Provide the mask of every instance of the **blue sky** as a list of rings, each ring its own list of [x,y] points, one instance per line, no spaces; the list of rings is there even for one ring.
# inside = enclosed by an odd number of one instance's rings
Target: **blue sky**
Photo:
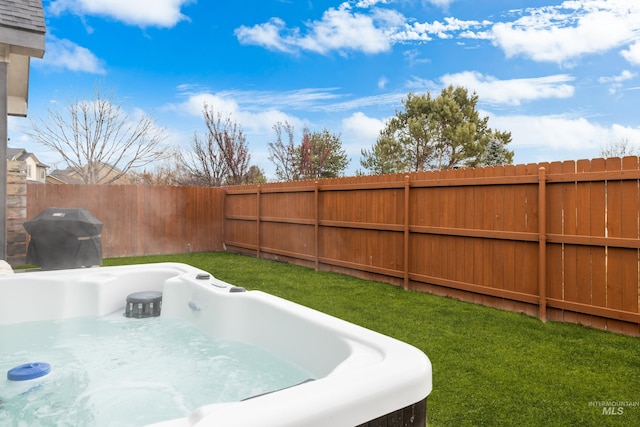
[[[44,0],[47,30],[45,58],[31,60],[29,117],[42,117],[53,104],[90,96],[95,83],[112,90],[128,111],[151,116],[168,131],[167,145],[189,148],[194,131],[203,131],[202,107],[204,102],[237,121],[245,131],[253,162],[274,179],[274,168],[268,160],[267,144],[276,138],[271,126],[280,121],[292,123],[299,135],[305,126],[314,131],[329,130],[340,135],[350,160],[348,174],[359,169],[360,150],[371,148],[384,124],[401,106],[401,101],[409,92],[438,94],[448,84],[462,85],[480,95],[479,109],[494,129],[512,132],[516,163],[577,159],[598,157],[602,146],[625,140],[640,146],[640,0],[490,0],[375,0],[341,1],[254,0],[221,2],[200,0]],[[11,118],[9,124],[10,147],[25,147],[50,166],[65,167],[56,155],[31,142],[23,132],[30,119]]]

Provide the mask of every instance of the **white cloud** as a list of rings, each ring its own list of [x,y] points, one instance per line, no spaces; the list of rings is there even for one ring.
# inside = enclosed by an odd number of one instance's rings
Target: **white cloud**
[[[456,35],[466,38],[473,38],[480,39],[488,37],[481,32],[477,33],[471,30],[483,29],[492,23],[488,21],[479,21],[471,20],[467,21],[458,19],[454,17],[445,17],[444,22],[436,21],[429,23],[427,22],[423,23],[419,22],[405,23],[404,28],[396,30],[392,33],[391,38],[394,42],[421,41],[431,41],[433,36],[443,39],[448,39],[452,38]]]
[[[377,4],[386,4],[389,2],[386,0],[359,0],[355,5],[355,7],[360,8],[369,8],[376,5]]]
[[[411,67],[421,64],[426,64],[431,63],[431,59],[421,56],[422,52],[417,49],[404,50],[403,55],[404,59],[406,60]]]
[[[343,119],[342,124],[341,140],[343,141],[343,147],[351,160],[349,167],[349,172],[353,172],[359,165],[358,159],[360,158],[362,148],[369,148],[375,144],[380,132],[385,126],[385,121],[378,119],[369,117],[361,112],[355,112],[350,116]]]
[[[493,40],[494,38],[493,34],[489,31],[476,31],[466,30],[468,31],[463,31],[457,36],[462,39],[467,38],[465,39],[480,40]]]
[[[267,23],[255,25],[251,27],[241,26],[235,30],[235,34],[241,44],[259,45],[272,50],[286,52],[296,52],[303,50],[324,54],[334,51],[342,52],[355,51],[371,54],[388,51],[391,46],[388,35],[388,28],[393,28],[404,22],[403,16],[396,11],[374,8],[366,13],[354,12],[349,3],[345,2],[337,8],[330,8],[325,12],[320,20],[313,21],[307,24],[308,31],[304,32],[299,28],[287,28],[284,22],[279,18],[273,18]],[[370,5],[375,3],[369,0]]]
[[[351,139],[356,139],[362,142],[371,141],[371,144],[375,143],[380,131],[385,127],[385,121],[378,119],[369,117],[361,112],[355,112],[350,116],[343,119],[342,121],[343,137]]]
[[[637,76],[637,73],[627,70],[623,70],[620,75],[612,76],[604,76],[599,78],[598,80],[600,83],[609,84],[609,93],[614,94],[621,88],[624,82],[633,79]]]
[[[101,60],[98,58],[88,49],[78,45],[67,39],[59,39],[52,37],[48,37],[46,51],[43,60],[39,60],[33,61],[34,66],[40,66],[52,69],[76,71],[97,74],[105,74],[106,72]]]
[[[385,33],[380,27],[384,28],[389,24],[398,19],[396,12],[378,10],[370,15],[354,13],[346,7],[338,9],[330,9],[325,12],[321,21],[314,23],[312,32],[299,40],[299,45],[304,49],[321,53],[326,53],[331,50],[345,50],[361,51],[365,53],[378,53],[390,50],[390,44]]]
[[[278,18],[271,18],[267,23],[255,25],[252,27],[241,26],[235,30],[235,34],[239,42],[246,45],[258,45],[266,48],[270,50],[285,52],[293,52],[295,49],[295,43],[291,43],[286,37],[282,37],[281,32],[286,31],[286,26],[285,22]]]
[[[542,116],[526,116],[522,115],[502,116],[481,112],[490,117],[489,126],[493,129],[511,132],[513,141],[509,147],[515,151],[517,163],[564,160],[599,157],[600,149],[607,144],[620,141],[625,139],[635,143],[640,142],[640,127],[629,127],[616,124],[608,125],[603,125],[591,122],[585,118],[556,115]],[[529,152],[533,153],[534,158],[526,158]]]
[[[171,28],[179,22],[188,18],[181,13],[181,8],[194,0],[55,0],[49,6],[47,11],[55,16],[67,12],[82,16],[88,15],[109,17],[127,24],[143,27],[158,27]]]
[[[337,88],[306,88],[282,92],[268,91],[245,91],[233,90],[218,92],[217,95],[221,97],[235,100],[240,104],[244,105],[254,110],[260,110],[273,108],[280,109],[290,109],[308,111],[316,111],[328,102],[333,102],[340,99],[342,95],[336,93]],[[206,90],[195,92],[195,94],[207,92]],[[189,95],[187,92],[182,95]]]
[[[308,111],[323,112],[328,112],[335,113],[343,111],[351,111],[373,106],[379,107],[383,106],[390,107],[400,107],[401,99],[406,96],[405,92],[401,93],[388,93],[380,95],[366,96],[338,102],[314,106]]]
[[[621,74],[620,75],[612,76],[607,76],[601,77],[599,78],[599,82],[604,83],[621,83],[628,80],[635,78],[637,75],[637,73],[631,72],[628,70],[623,70]]]
[[[247,131],[257,133],[261,133],[270,132],[274,123],[287,121],[295,126],[300,125],[301,121],[297,118],[281,111],[275,108],[253,109],[249,106],[248,108],[242,105],[235,98],[222,94],[200,93],[188,96],[187,100],[181,103],[168,105],[163,109],[194,116],[202,116],[203,109],[205,104],[216,113],[220,113],[223,118],[230,116],[232,120],[238,123]]]
[[[624,46],[637,39],[640,28],[640,2],[633,0],[577,0],[564,2],[560,5],[528,9],[522,12],[523,16],[512,22],[496,23],[493,27],[494,44],[500,47],[508,57],[519,56],[527,57],[535,61],[560,63],[569,65],[571,61],[583,55],[600,53]]]
[[[629,48],[621,52],[622,56],[632,65],[640,65],[640,41],[639,41],[629,46]]]
[[[455,1],[456,0],[428,0],[428,2],[442,8],[448,8],[449,5]]]
[[[633,65],[640,65],[640,2],[633,0],[567,0],[558,5],[510,11],[508,16],[501,22],[492,22],[488,20],[464,20],[451,16],[431,22],[420,22],[413,18],[405,16],[393,7],[394,1],[374,0],[360,0],[356,2],[343,2],[337,7],[327,9],[319,20],[307,22],[304,27],[288,27],[282,19],[275,17],[265,23],[239,27],[234,31],[240,43],[261,46],[276,51],[295,53],[305,50],[322,54],[336,51],[342,54],[352,51],[374,54],[389,51],[393,44],[424,43],[435,39],[455,39],[489,40],[509,57],[521,56],[542,62],[551,62],[569,66],[582,55],[603,53],[613,49],[620,49],[623,56]],[[446,9],[454,0],[424,0]]]
[[[452,85],[465,87],[471,92],[475,91],[479,95],[480,101],[497,104],[518,105],[525,101],[554,98],[567,98],[574,95],[574,87],[568,83],[572,82],[574,78],[566,74],[562,74],[536,78],[531,78],[500,80],[492,76],[484,75],[475,71],[467,71],[460,73],[443,75],[440,79],[444,86]]]

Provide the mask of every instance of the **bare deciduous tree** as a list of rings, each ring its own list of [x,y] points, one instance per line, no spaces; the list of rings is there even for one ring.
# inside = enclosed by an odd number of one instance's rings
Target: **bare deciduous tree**
[[[196,184],[208,186],[234,185],[246,183],[248,178],[250,156],[244,134],[239,124],[229,116],[223,119],[221,114],[216,112],[205,103],[203,110],[203,115],[207,129],[206,137],[203,139],[195,132],[192,146],[192,150],[182,155],[182,162],[188,174],[192,176]]]
[[[180,160],[191,179],[192,184],[203,186],[222,186],[228,174],[228,169],[213,137],[209,132],[204,140],[195,132],[193,138],[191,150],[181,154]]]
[[[220,113],[215,114],[212,108],[208,108],[206,104],[203,113],[208,133],[216,142],[223,160],[226,165],[228,171],[227,184],[233,185],[245,183],[245,179],[249,169],[250,156],[245,136],[239,124],[232,120],[229,115],[223,120]]]
[[[126,178],[121,179],[118,183],[123,183],[137,185],[179,186],[192,184],[190,177],[186,172],[180,160],[182,154],[179,149],[175,148],[170,150],[167,157],[160,164],[149,170],[146,169],[141,172],[135,171],[129,173]]]
[[[624,138],[616,142],[611,142],[601,145],[600,150],[600,155],[604,158],[618,157],[631,156],[636,156],[640,155],[640,148],[636,145],[631,143],[628,138]]]
[[[130,114],[123,110],[122,106],[113,102],[113,96],[104,96],[96,86],[93,100],[76,100],[69,102],[63,107],[49,108],[47,118],[37,118],[31,121],[31,130],[25,132],[38,143],[57,152],[69,168],[86,184],[111,184],[133,170],[143,167],[163,158],[166,150],[160,145],[166,138],[165,130],[156,125],[153,119],[143,114]]]
[[[291,181],[299,179],[299,169],[297,162],[298,152],[294,142],[294,129],[292,125],[287,122],[278,122],[272,127],[276,133],[276,141],[268,143],[269,159],[276,167],[276,175],[279,180],[284,181]],[[283,139],[283,133],[286,133],[287,141],[286,144]]]

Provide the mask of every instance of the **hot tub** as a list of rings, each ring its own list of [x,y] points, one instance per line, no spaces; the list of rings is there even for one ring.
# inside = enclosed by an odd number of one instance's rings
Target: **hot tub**
[[[188,323],[212,339],[250,344],[307,372],[309,379],[286,387],[231,401],[220,402],[213,399],[208,403],[192,409],[184,416],[151,423],[156,427],[183,426],[358,426],[386,420],[393,425],[426,425],[426,399],[432,388],[431,362],[421,351],[405,343],[260,291],[248,291],[219,280],[208,273],[185,264],[159,263],[141,265],[18,273],[0,277],[0,329],[32,322],[59,322],[67,319],[97,317],[113,318],[115,322],[144,322],[149,320],[124,317],[128,297],[133,294],[162,292],[160,318],[177,319]],[[38,359],[39,354],[24,354],[24,358]],[[25,395],[31,398],[39,392],[37,388]],[[49,379],[45,376],[37,380],[45,384]],[[48,362],[44,360],[23,360],[27,362]],[[0,393],[0,412],[4,409]],[[56,373],[56,366],[52,363],[51,372]],[[159,353],[148,357],[162,357]]]

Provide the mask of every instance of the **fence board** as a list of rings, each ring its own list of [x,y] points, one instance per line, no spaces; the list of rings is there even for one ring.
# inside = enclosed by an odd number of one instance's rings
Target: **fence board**
[[[609,247],[607,261],[607,307],[618,309],[622,309],[623,303],[622,286],[621,286],[623,266],[623,261],[625,249],[621,248],[613,248]],[[609,237],[622,237],[622,214],[621,209],[623,196],[622,193],[622,181],[607,181],[607,229]],[[617,171],[621,170],[621,161],[618,157],[611,159],[607,159],[606,166],[608,171]]]
[[[584,304],[591,304],[592,300],[592,282],[593,278],[592,263],[592,247],[588,246],[578,246],[575,248],[576,254],[576,275],[575,279],[576,295],[575,301]],[[576,182],[576,234],[585,236],[590,234],[591,224],[591,182]],[[581,173],[586,173],[590,172],[590,162],[587,160],[579,160],[576,165],[576,172]]]
[[[515,204],[515,186],[511,185],[503,186],[503,197],[504,201],[503,212],[503,231],[515,231],[515,217],[516,213]],[[503,288],[509,290],[516,291],[515,268],[515,241],[511,241],[505,244],[504,258],[504,262],[503,266],[504,272]],[[515,168],[512,164],[504,168],[504,176],[515,176]]]
[[[577,250],[576,245],[566,244],[563,247],[563,275],[562,279],[563,287],[563,300],[568,301],[577,301],[577,296],[578,292],[577,285]],[[561,184],[556,184],[562,186],[563,214],[563,234],[572,236],[576,235],[576,230],[577,226],[576,221],[576,182],[568,182]],[[562,163],[562,172],[566,174],[571,174],[575,172],[576,166],[574,161],[568,161]]]
[[[474,257],[476,242],[477,239],[468,239],[464,239],[464,262],[465,268],[462,269],[464,272],[463,282],[469,283],[473,283],[475,264],[475,257]],[[464,193],[465,206],[464,204],[464,223],[461,225],[466,229],[473,229],[476,215],[475,194],[474,188],[470,186],[465,186],[462,190]],[[465,169],[463,176],[466,179],[474,178],[475,173],[473,169]]]
[[[564,296],[563,281],[563,254],[564,245],[547,245],[547,297],[562,300]],[[561,185],[547,185],[547,225],[548,233],[553,234],[563,234],[564,229],[563,218],[564,207],[562,198],[563,194]],[[559,162],[552,162],[549,167],[549,174],[561,174],[563,165]]]
[[[622,262],[623,266],[621,282],[622,286],[622,309],[626,311],[638,312],[638,257],[639,253],[638,249],[624,249]],[[623,196],[621,208],[621,237],[635,239],[639,239],[638,220],[639,201],[638,194],[638,180],[626,180],[621,183]],[[622,159],[622,170],[638,170],[638,157],[626,157]]]

